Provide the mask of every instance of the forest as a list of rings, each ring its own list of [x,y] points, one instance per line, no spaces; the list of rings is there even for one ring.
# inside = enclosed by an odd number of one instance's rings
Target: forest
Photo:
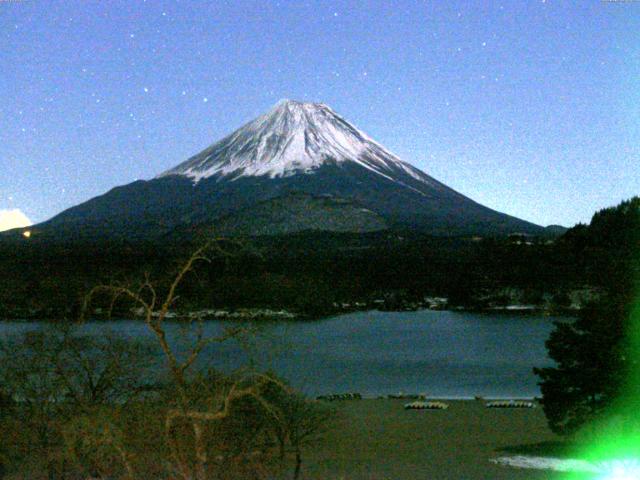
[[[539,304],[545,298],[559,308],[567,304],[568,294],[574,289],[604,287],[620,274],[620,243],[630,250],[634,248],[624,212],[637,208],[637,196],[615,208],[604,209],[594,215],[590,225],[579,224],[557,237],[532,237],[521,235],[491,238],[427,236],[408,231],[389,231],[360,234],[306,232],[288,235],[247,238],[215,238],[218,243],[225,246],[228,253],[199,268],[198,275],[185,279],[181,294],[181,308],[185,310],[203,308],[263,308],[286,309],[305,318],[333,313],[337,304],[380,305],[400,309],[427,296],[448,297],[450,307],[483,308],[483,298],[497,299],[505,289],[520,289],[526,303]],[[87,292],[96,284],[127,283],[149,274],[161,288],[188,255],[210,238],[196,232],[188,241],[172,239],[165,242],[86,241],[81,243],[52,242],[36,238],[0,240],[0,275],[4,280],[0,288],[0,318],[47,319],[74,318]]]

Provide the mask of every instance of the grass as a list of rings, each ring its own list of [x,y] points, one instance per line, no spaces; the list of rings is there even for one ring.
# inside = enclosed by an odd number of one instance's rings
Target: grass
[[[388,479],[399,480],[403,479],[456,480],[545,479],[554,478],[551,472],[508,468],[491,463],[490,459],[500,456],[524,454],[542,455],[564,450],[563,443],[548,428],[541,408],[529,409],[487,409],[481,401],[449,401],[449,409],[437,411],[403,410],[403,400],[382,399],[335,402],[337,416],[322,442],[307,451],[302,478],[311,479],[377,480]]]

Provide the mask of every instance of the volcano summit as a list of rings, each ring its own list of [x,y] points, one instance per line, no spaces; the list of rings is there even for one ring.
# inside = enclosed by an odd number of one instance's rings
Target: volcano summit
[[[273,235],[307,230],[357,232],[391,229],[410,229],[434,235],[502,235],[517,232],[534,234],[543,232],[542,227],[492,210],[475,202],[400,159],[345,120],[326,105],[283,100],[267,112],[186,161],[148,181],[139,181],[113,189],[107,193],[63,212],[34,229],[76,238],[86,237],[156,238],[173,232],[208,226],[228,235]]]
[[[303,103],[289,100],[282,100],[268,113],[247,124],[229,136],[178,166],[164,173],[160,177],[174,174],[188,176],[196,181],[216,175],[230,179],[235,179],[245,176],[267,176],[271,178],[291,176],[300,173],[311,173],[324,165],[339,165],[346,162],[352,162],[393,181],[400,181],[392,176],[399,169],[422,181],[428,178],[418,170],[399,159],[346,121],[324,104]]]

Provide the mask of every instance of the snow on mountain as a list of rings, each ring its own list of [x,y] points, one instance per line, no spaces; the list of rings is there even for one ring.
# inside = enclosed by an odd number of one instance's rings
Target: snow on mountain
[[[305,103],[289,100],[282,100],[267,113],[248,123],[226,137],[176,167],[161,174],[157,178],[173,175],[187,176],[196,182],[214,176],[231,180],[251,176],[286,177],[301,173],[310,174],[323,165],[353,162],[381,176],[415,190],[396,177],[399,170],[432,187],[438,184],[427,175],[399,158],[342,118],[326,105],[315,103]]]

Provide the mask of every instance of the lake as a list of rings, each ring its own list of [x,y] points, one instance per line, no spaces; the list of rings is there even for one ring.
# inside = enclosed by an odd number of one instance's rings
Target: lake
[[[259,335],[244,345],[234,341],[211,345],[201,354],[200,367],[210,366],[229,371],[249,362],[263,369],[270,368],[310,395],[356,392],[369,396],[403,393],[425,393],[431,397],[464,398],[479,395],[487,397],[532,397],[540,394],[531,367],[551,365],[544,346],[556,318],[533,315],[489,314],[426,310],[413,312],[357,312],[314,321],[269,323],[261,324]],[[136,338],[154,339],[143,322],[134,320],[90,322],[81,327],[86,331],[98,333],[109,331]],[[176,322],[166,322],[169,338],[180,349],[184,349],[193,333]],[[0,336],[37,328],[40,323],[0,322]],[[205,326],[206,335],[219,335],[228,322],[207,322]]]

